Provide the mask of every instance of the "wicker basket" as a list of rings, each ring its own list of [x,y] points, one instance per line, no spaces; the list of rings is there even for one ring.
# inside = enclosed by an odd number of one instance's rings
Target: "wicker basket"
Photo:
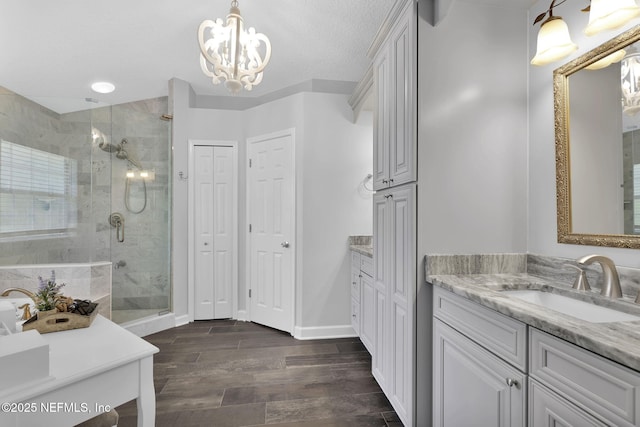
[[[49,315],[43,318],[38,318],[37,314],[22,324],[23,331],[34,329],[43,334],[52,332],[56,332],[74,329],[89,327],[95,318],[98,312],[96,303],[94,310],[89,315],[84,315],[68,312],[60,312]]]

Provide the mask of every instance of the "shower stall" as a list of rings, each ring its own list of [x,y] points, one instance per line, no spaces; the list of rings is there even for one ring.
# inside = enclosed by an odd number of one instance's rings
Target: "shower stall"
[[[59,165],[60,185],[47,187],[31,184],[32,188],[8,188],[6,175],[0,183],[0,266],[23,265],[45,265],[112,262],[111,314],[114,321],[122,324],[171,311],[171,120],[167,113],[169,100],[165,97],[113,105],[102,105],[91,99],[57,103],[47,100],[29,99],[0,87],[0,146],[32,153],[34,157],[49,159],[50,164],[29,164],[34,181],[52,181],[58,170],[51,169]],[[68,111],[50,106],[71,104],[80,106]],[[46,172],[36,173],[41,167],[48,168]]]

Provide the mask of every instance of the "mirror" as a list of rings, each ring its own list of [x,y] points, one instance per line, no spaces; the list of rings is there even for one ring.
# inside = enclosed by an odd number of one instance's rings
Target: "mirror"
[[[640,41],[640,26],[637,26],[554,71],[554,95],[558,242],[563,243],[630,248],[640,248]]]

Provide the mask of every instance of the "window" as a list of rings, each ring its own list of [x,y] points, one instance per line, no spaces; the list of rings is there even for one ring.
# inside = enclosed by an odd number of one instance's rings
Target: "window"
[[[18,236],[48,236],[66,234],[77,226],[77,161],[69,158],[2,140],[0,140],[0,238],[10,238]]]

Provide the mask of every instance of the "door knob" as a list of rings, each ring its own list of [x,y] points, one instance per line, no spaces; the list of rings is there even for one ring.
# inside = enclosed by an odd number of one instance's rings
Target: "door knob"
[[[281,245],[283,248],[288,248],[289,246],[289,242],[287,241],[284,242],[282,242]]]

